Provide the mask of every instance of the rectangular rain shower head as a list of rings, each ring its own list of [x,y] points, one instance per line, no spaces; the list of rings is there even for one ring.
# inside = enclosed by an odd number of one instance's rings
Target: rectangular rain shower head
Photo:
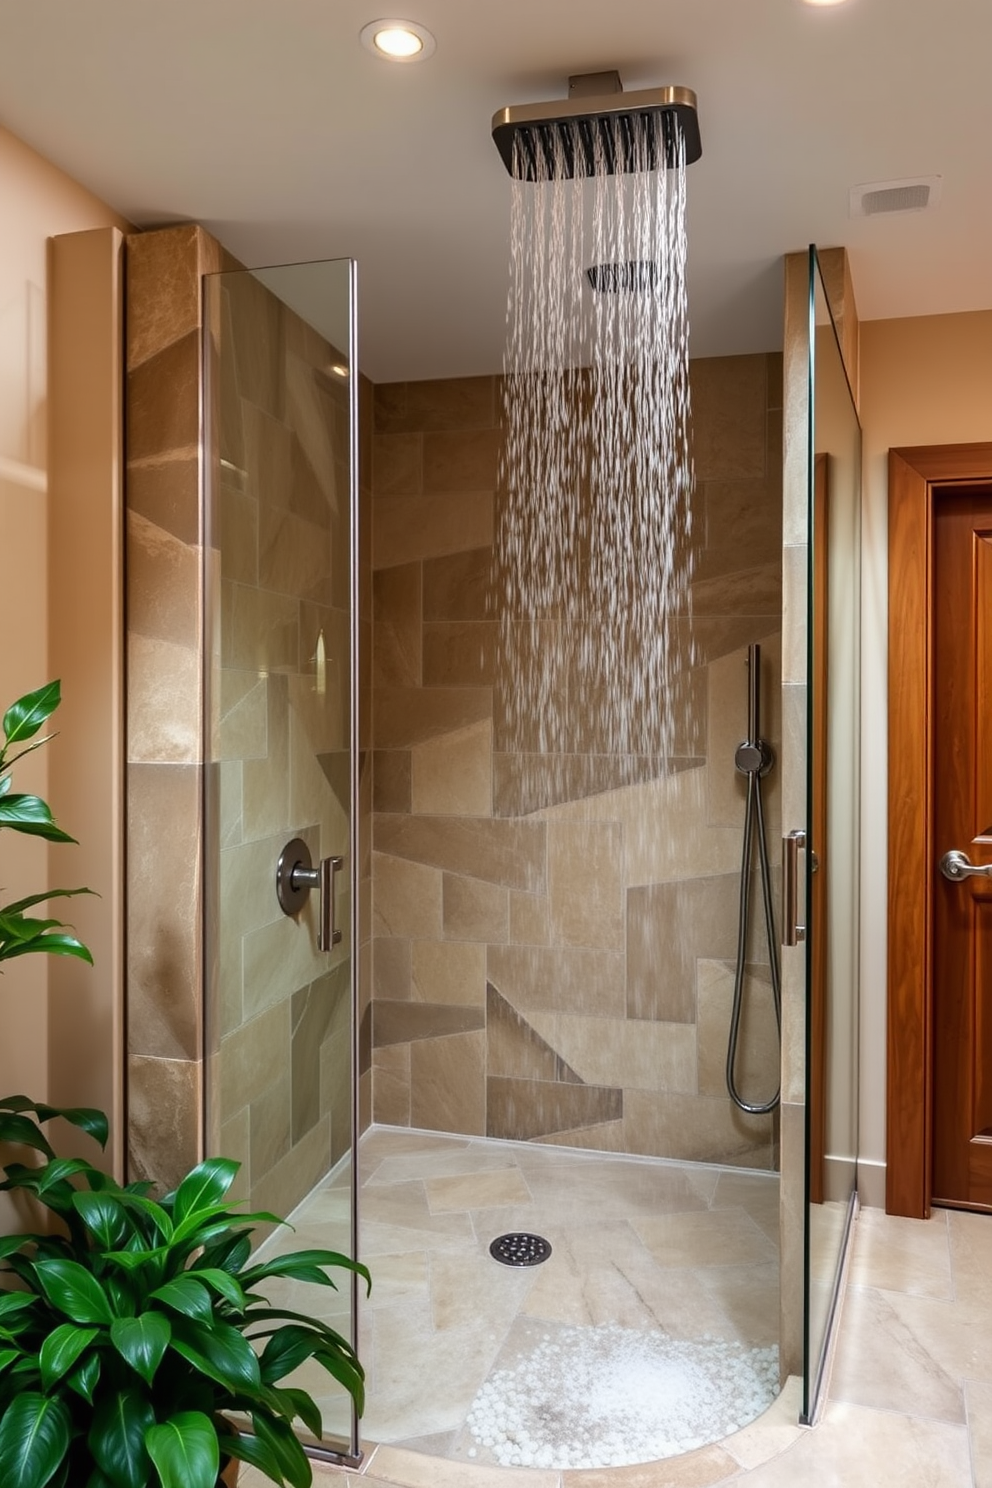
[[[492,121],[493,139],[510,175],[528,180],[624,173],[676,164],[680,139],[684,142],[685,162],[689,165],[701,157],[696,94],[690,89],[674,85],[625,93],[618,92],[595,96],[576,96],[547,103],[513,106],[498,110]],[[660,118],[663,126],[659,134],[638,129],[638,120]]]

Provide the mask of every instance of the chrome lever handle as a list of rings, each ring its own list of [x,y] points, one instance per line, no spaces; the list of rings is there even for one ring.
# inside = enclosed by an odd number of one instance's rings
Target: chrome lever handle
[[[939,867],[942,874],[951,881],[958,882],[970,877],[979,877],[992,878],[992,864],[984,865],[972,865],[966,852],[958,850],[951,850],[944,854],[939,861]]]
[[[782,944],[790,948],[806,940],[806,926],[799,923],[799,852],[806,849],[806,832],[800,828],[792,831],[783,838],[783,933]]]
[[[308,846],[302,838],[294,838],[286,845],[277,862],[276,887],[278,902],[286,916],[295,916],[301,911],[312,888],[317,888],[319,893],[318,924],[318,950],[329,951],[342,940],[342,931],[335,926],[335,875],[343,866],[343,858],[339,856],[325,857],[314,869]]]

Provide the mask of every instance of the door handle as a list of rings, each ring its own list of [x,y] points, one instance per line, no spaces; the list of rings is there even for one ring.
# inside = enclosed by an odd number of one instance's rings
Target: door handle
[[[789,947],[795,946],[806,940],[806,926],[799,923],[799,853],[806,848],[806,832],[797,828],[783,838],[783,945]]]
[[[979,877],[992,878],[992,864],[984,865],[972,865],[966,852],[958,850],[951,850],[944,854],[939,861],[939,867],[942,874],[951,881],[958,882],[970,877]]]
[[[335,926],[335,876],[344,863],[341,856],[324,857],[314,869],[308,846],[302,838],[293,838],[284,848],[278,860],[276,874],[276,891],[279,904],[286,916],[295,916],[302,910],[313,887],[319,892],[317,945],[320,951],[329,951],[342,940],[342,931]]]

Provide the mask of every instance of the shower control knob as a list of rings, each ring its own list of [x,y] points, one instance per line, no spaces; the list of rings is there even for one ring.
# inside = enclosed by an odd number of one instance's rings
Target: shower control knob
[[[770,746],[763,740],[745,741],[740,744],[735,753],[735,766],[740,773],[765,775],[772,768],[774,757]]]

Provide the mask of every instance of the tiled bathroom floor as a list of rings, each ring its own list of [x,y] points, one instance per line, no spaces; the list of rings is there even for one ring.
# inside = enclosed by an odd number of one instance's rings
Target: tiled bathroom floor
[[[821,1421],[812,1431],[798,1426],[798,1382],[791,1380],[780,1400],[764,1417],[726,1441],[658,1464],[593,1472],[535,1471],[482,1467],[430,1457],[385,1444],[370,1450],[359,1474],[336,1469],[315,1468],[315,1482],[369,1488],[667,1488],[907,1488],[992,1488],[992,1217],[936,1210],[928,1223],[897,1219],[864,1209],[855,1226],[851,1270],[828,1397]],[[242,1473],[241,1488],[264,1488],[264,1480],[251,1469]]]
[[[374,1276],[372,1295],[364,1310],[360,1352],[367,1371],[368,1396],[363,1428],[369,1438],[442,1457],[495,1463],[492,1453],[472,1437],[465,1420],[482,1383],[496,1371],[511,1368],[539,1345],[576,1337],[570,1330],[608,1324],[680,1340],[717,1340],[764,1348],[776,1345],[778,1329],[778,1177],[773,1174],[587,1153],[548,1146],[457,1138],[378,1127],[362,1140],[361,1253]],[[344,1189],[319,1189],[294,1216],[296,1232],[281,1242],[287,1248],[329,1243],[346,1212]],[[518,1269],[499,1265],[488,1253],[491,1240],[512,1230],[539,1233],[553,1246],[550,1258],[536,1268]],[[325,1402],[325,1421],[332,1427],[338,1397]],[[323,1315],[334,1316],[333,1297]]]

